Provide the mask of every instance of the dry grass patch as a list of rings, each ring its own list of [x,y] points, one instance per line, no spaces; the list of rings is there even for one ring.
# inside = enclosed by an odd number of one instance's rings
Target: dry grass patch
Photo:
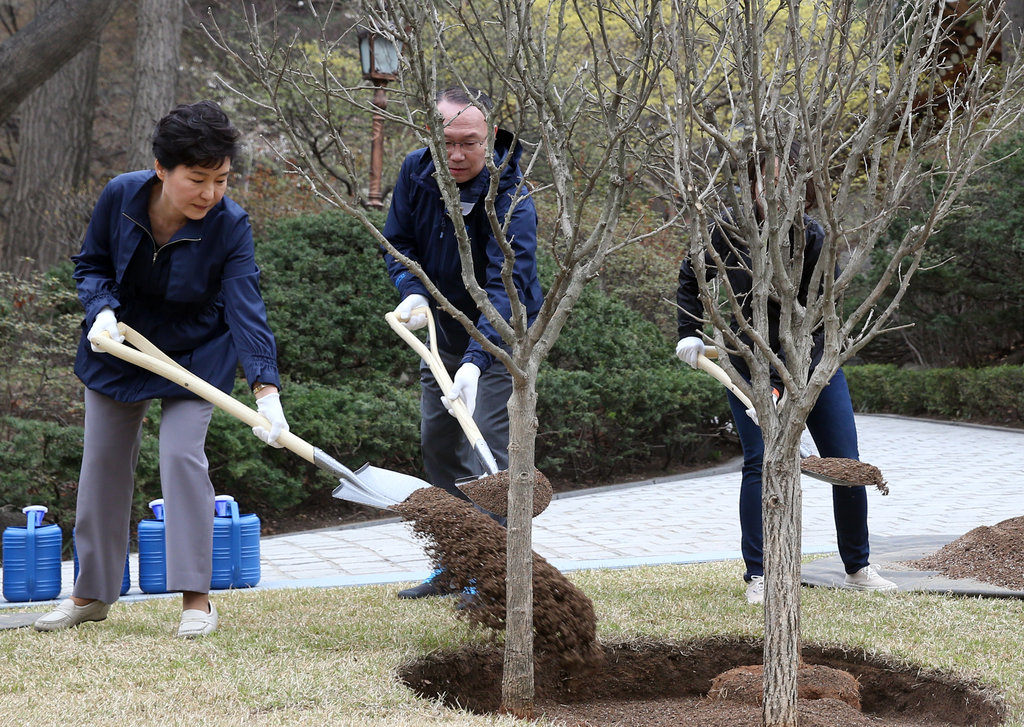
[[[487,642],[490,635],[475,631],[455,617],[449,600],[402,601],[395,597],[396,585],[338,589],[243,591],[215,595],[223,626],[213,637],[189,643],[173,638],[181,602],[174,598],[115,605],[108,620],[54,635],[27,629],[0,631],[0,716],[20,715],[34,724],[147,725],[401,725],[515,725],[512,719],[456,713],[414,697],[395,677],[398,664],[434,650]],[[805,640],[840,644],[975,678],[1003,692],[1012,711],[1008,726],[1024,727],[1024,628],[1024,603],[1015,600],[958,598],[918,594],[864,594],[826,589],[803,589],[803,625]],[[569,578],[595,602],[601,640],[640,638],[675,640],[722,634],[761,637],[761,609],[745,604],[738,562],[570,573]]]

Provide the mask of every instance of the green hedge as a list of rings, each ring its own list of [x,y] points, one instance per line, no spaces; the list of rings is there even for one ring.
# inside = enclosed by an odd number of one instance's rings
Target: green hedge
[[[872,365],[845,366],[855,410],[866,412],[881,412],[912,416],[921,416],[1011,426],[1024,426],[1024,366],[1003,366],[973,369],[900,369],[893,365]]]
[[[257,245],[269,318],[279,341],[286,414],[294,433],[353,469],[367,463],[420,476],[418,357],[384,323],[383,314],[398,302],[375,243],[367,231],[342,214],[330,213],[286,220],[271,227]],[[585,290],[538,379],[537,466],[553,479],[580,483],[612,480],[630,473],[718,460],[731,443],[729,410],[721,384],[675,361],[671,342],[631,309],[592,286]],[[52,518],[70,532],[81,452],[81,422],[64,414],[81,398],[79,385],[35,388],[57,396],[38,399],[31,411],[0,411],[0,489],[9,508],[33,502],[50,506]],[[846,369],[857,410],[1021,425],[1024,418],[1024,368],[1014,367],[972,370],[907,371],[888,366],[851,366]],[[243,423],[217,410],[206,443],[216,491],[234,495],[246,510],[267,514],[294,507],[315,508],[328,502],[337,480],[289,451],[265,447]],[[8,370],[38,377],[39,370],[69,369],[79,315],[69,310],[68,295],[49,277],[27,292],[8,281],[1,309],[25,317],[23,300],[31,299],[32,341],[68,341],[52,351],[24,345]],[[147,515],[146,503],[159,495],[157,444],[160,408],[154,404],[147,417],[136,482],[135,519]],[[0,336],[15,347],[19,326],[0,326]],[[234,397],[253,405],[244,381],[238,378]],[[17,380],[9,391],[28,391],[29,381]],[[52,300],[53,316],[39,302]]]

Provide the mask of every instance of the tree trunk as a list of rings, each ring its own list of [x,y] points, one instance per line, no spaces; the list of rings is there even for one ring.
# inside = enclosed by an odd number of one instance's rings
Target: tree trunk
[[[126,169],[148,169],[154,162],[151,139],[155,123],[169,111],[175,103],[183,19],[184,0],[139,0],[137,12],[137,29],[135,49],[135,70],[133,78],[133,91],[128,133],[129,148]]]
[[[802,495],[800,487],[797,443],[791,447],[772,446],[766,441],[763,469],[762,513],[765,578],[764,699],[762,707],[762,722],[765,727],[795,727],[797,723],[797,673],[800,656],[800,569],[802,518]]]
[[[28,96],[91,42],[99,38],[100,32],[123,0],[54,0],[20,31],[0,44],[0,66],[4,71],[0,76],[0,122],[10,116]]]
[[[532,509],[533,505],[535,437],[537,427],[536,412],[537,400],[535,375],[522,379],[516,378],[510,405],[510,478],[507,527],[506,574],[506,639],[502,685],[502,711],[523,719],[532,719],[534,705],[532,556]]]
[[[88,206],[83,207],[80,188],[87,180],[92,144],[92,128],[100,44],[97,39],[88,43],[82,51],[28,97],[21,109],[17,163],[10,193],[4,204],[6,224],[0,258],[0,268],[21,276],[33,270],[45,270],[77,250],[88,219]]]

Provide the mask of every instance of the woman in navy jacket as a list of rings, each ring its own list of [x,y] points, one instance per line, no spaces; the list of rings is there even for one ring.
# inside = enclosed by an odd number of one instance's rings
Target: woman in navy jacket
[[[143,418],[152,399],[161,399],[160,468],[165,510],[167,590],[183,592],[183,612],[177,635],[186,639],[215,631],[218,613],[208,597],[211,576],[214,497],[204,447],[213,405],[163,378],[100,351],[89,341],[104,332],[121,342],[118,320],[135,329],[180,364],[226,393],[231,391],[239,362],[257,398],[257,408],[271,423],[271,429],[255,428],[254,433],[272,446],[287,424],[280,405],[276,346],[260,293],[251,230],[246,212],[224,194],[239,135],[217,104],[207,101],[177,107],[158,122],[153,138],[155,170],[126,173],[115,178],[104,189],[93,212],[74,273],[85,317],[74,370],[86,387],[84,451],[78,489],[75,538],[80,570],[71,597],[34,623],[37,630],[54,631],[105,618],[111,604],[118,599],[129,535],[135,464],[138,458]]]

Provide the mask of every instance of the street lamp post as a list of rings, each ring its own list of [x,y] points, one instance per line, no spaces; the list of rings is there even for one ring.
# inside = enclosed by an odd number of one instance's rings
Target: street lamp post
[[[397,79],[398,65],[398,55],[396,46],[391,40],[368,30],[363,30],[358,35],[363,77],[374,84],[375,91],[372,103],[379,110],[374,112],[372,127],[369,188],[367,205],[378,209],[383,208],[383,197],[381,193],[381,181],[383,161],[384,123],[383,112],[387,105],[386,90],[387,82]]]

